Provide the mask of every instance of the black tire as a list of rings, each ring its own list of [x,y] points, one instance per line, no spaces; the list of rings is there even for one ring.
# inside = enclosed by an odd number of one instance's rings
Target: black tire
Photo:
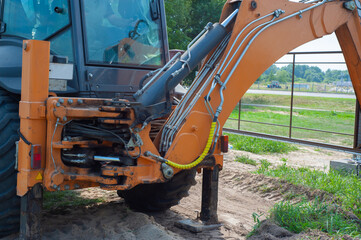
[[[0,88],[0,238],[19,231],[20,215],[20,198],[16,195],[17,179],[17,172],[15,169],[15,161],[16,147],[15,143],[19,138],[17,133],[20,123],[18,110],[19,110],[18,104],[18,99],[10,93]]]
[[[138,211],[153,212],[160,211],[164,211],[175,205],[177,205],[182,198],[188,196],[188,192],[191,187],[196,184],[195,178],[196,170],[184,170],[175,175],[173,178],[168,181],[163,183],[149,184],[145,184],[139,185],[130,190],[122,191],[118,191],[118,195],[124,199],[126,203],[130,208]]]

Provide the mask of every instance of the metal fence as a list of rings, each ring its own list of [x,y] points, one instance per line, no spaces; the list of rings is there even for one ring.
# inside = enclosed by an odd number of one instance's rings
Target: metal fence
[[[250,104],[242,104],[242,99],[235,110],[238,114],[238,117],[229,118],[228,122],[230,121],[237,122],[237,126],[232,128],[224,128],[225,132],[262,138],[279,141],[308,145],[336,150],[356,154],[361,154],[361,151],[356,148],[357,133],[356,124],[359,120],[359,114],[356,114],[353,124],[349,126],[348,132],[343,131],[321,129],[310,126],[298,126],[294,124],[295,110],[300,109],[294,106],[295,90],[295,65],[325,65],[330,66],[334,64],[345,64],[345,61],[296,61],[296,56],[317,55],[329,56],[331,54],[342,54],[342,52],[336,51],[330,52],[292,52],[288,54],[288,57],[292,57],[292,61],[282,61],[276,62],[276,64],[285,65],[292,64],[292,79],[289,96],[290,96],[289,111],[289,122],[286,124],[273,123],[247,119],[242,119],[242,114],[244,106],[253,106]],[[308,139],[301,136],[295,136],[293,131],[307,131],[317,135],[318,134],[329,134],[333,137],[337,138],[339,136],[348,139],[348,144],[344,144],[334,143],[331,141],[325,142],[319,139]],[[246,125],[249,124],[272,127],[283,128],[283,132],[288,132],[285,134],[268,134],[263,131],[248,131],[242,128],[242,125]],[[289,106],[277,106],[257,104],[252,104],[256,107],[264,106],[287,108]],[[356,101],[354,101],[352,108],[356,110]],[[337,97],[337,94],[332,94],[332,97]],[[317,93],[312,95],[317,96]],[[358,113],[358,110],[354,112]],[[330,112],[332,112],[330,107]]]

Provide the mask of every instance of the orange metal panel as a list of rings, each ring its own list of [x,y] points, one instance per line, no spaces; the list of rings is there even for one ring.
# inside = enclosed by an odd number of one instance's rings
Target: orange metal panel
[[[17,194],[21,196],[25,195],[30,187],[34,186],[37,183],[42,182],[42,178],[38,177],[40,173],[43,177],[43,171],[45,167],[46,135],[45,102],[48,96],[49,78],[49,66],[50,44],[49,42],[30,40],[26,40],[23,44],[22,82],[20,109],[20,131],[27,140],[33,144],[40,144],[42,148],[41,154],[42,162],[40,170],[31,170],[31,158],[29,154],[31,147],[22,140],[19,141],[18,166],[19,174],[18,172]]]

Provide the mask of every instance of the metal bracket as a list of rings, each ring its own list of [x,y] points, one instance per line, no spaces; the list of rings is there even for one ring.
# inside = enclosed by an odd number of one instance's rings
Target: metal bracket
[[[6,23],[5,22],[1,22],[0,20],[0,34],[5,32],[6,30]]]
[[[221,76],[218,74],[217,73],[214,77],[215,82],[220,85],[223,89],[226,89],[226,86],[225,85],[220,79]]]
[[[167,179],[171,179],[173,177],[174,173],[174,172],[173,168],[166,164],[167,163],[162,163],[161,165],[163,176]]]

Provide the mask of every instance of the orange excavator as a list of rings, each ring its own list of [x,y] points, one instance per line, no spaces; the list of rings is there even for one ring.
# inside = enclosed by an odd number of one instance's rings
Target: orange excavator
[[[0,51],[6,60],[0,60],[1,119],[0,174],[0,237],[20,230],[20,238],[37,240],[41,236],[39,220],[43,191],[62,191],[96,186],[109,190],[115,190],[132,208],[149,211],[165,210],[178,203],[187,193],[194,181],[196,171],[203,172],[201,220],[212,222],[217,220],[218,173],[223,167],[223,153],[227,152],[228,140],[222,133],[222,127],[239,100],[260,75],[278,59],[293,49],[307,42],[335,32],[344,55],[357,98],[361,100],[361,4],[359,0],[305,0],[298,2],[283,0],[229,0],[225,3],[219,24],[209,24],[188,46],[187,52],[175,54],[170,61],[166,38],[163,0],[140,0],[128,5],[122,1],[36,1],[30,6],[14,0],[1,0]],[[202,66],[188,91],[180,100],[175,98],[174,88],[201,62]],[[20,117],[20,128],[18,129],[17,110]],[[20,26],[13,19],[23,19]]]

